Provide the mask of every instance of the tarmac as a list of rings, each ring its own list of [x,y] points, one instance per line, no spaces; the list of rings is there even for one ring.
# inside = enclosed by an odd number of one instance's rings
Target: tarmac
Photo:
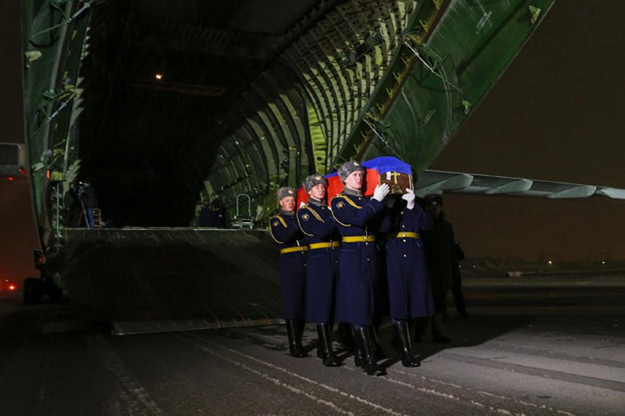
[[[414,347],[423,361],[420,368],[403,368],[391,346],[392,327],[385,321],[380,332],[381,343],[389,358],[381,362],[387,368],[387,376],[369,377],[353,365],[353,355],[340,350],[344,363],[340,368],[325,368],[315,356],[316,334],[313,324],[308,326],[304,338],[311,357],[300,359],[288,357],[284,325],[272,325],[136,335],[112,336],[110,323],[83,321],[69,303],[23,306],[19,294],[4,294],[0,299],[0,414],[5,415],[329,415],[622,415],[625,395],[625,275],[607,276],[549,276],[526,278],[464,278],[469,317],[460,319],[450,305],[447,332],[453,344],[434,344],[429,336]]]

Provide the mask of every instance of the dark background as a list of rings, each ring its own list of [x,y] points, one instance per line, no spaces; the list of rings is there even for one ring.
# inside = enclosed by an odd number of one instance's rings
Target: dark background
[[[40,247],[32,203],[30,183],[24,178],[11,181],[0,176],[0,287],[6,286],[6,279],[18,281],[30,275],[35,275],[32,251]],[[24,144],[25,136],[25,127],[23,121],[24,105],[22,73],[22,58],[20,28],[21,23],[20,16],[21,3],[9,0],[0,0],[0,79],[3,83],[0,87],[0,101],[2,105],[0,112],[0,142]]]
[[[621,114],[625,108],[625,53],[622,42],[625,37],[625,28],[616,16],[625,16],[625,1],[558,1],[533,36],[486,98],[431,167],[435,169],[491,174],[625,188],[625,120]],[[527,260],[580,261],[625,260],[625,202],[602,197],[580,200],[555,200],[451,195],[446,198],[445,207],[468,257],[520,257]]]

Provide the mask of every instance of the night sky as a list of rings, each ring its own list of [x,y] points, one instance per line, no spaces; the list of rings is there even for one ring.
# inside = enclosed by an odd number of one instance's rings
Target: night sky
[[[625,37],[625,28],[616,16],[625,16],[625,1],[561,1],[556,3],[526,46],[448,146],[431,167],[435,169],[490,174],[625,188],[625,139],[625,119],[621,114],[625,109],[625,51],[621,43]],[[625,202],[601,197],[574,201],[559,201],[522,198],[449,195],[445,207],[466,253],[471,257],[520,257],[525,259],[578,260],[588,261],[617,259],[625,260]]]

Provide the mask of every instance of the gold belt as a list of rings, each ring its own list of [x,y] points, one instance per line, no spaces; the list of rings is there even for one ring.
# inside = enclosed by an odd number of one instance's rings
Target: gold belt
[[[367,242],[374,242],[375,240],[375,236],[373,235],[370,235],[366,236],[347,236],[342,238],[342,241],[345,243]]]
[[[295,246],[297,247],[292,247],[281,249],[280,254],[285,254],[295,252],[303,252],[308,250],[308,246]]]
[[[322,242],[320,243],[315,243],[309,244],[309,246],[310,250],[339,247],[339,242]]]
[[[392,238],[410,238],[419,239],[420,237],[419,233],[413,232],[400,232],[396,234],[391,234],[387,237]]]

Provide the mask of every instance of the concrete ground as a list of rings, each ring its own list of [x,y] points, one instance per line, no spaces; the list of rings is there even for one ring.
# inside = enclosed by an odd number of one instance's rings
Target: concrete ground
[[[369,377],[353,365],[353,358],[343,351],[344,365],[339,368],[324,368],[314,356],[316,333],[311,324],[304,335],[312,357],[297,360],[286,355],[285,328],[280,325],[248,328],[111,337],[109,326],[79,321],[69,304],[22,306],[19,294],[0,297],[0,415],[322,415],[327,414],[386,415],[622,415],[625,409],[625,277],[552,276],[514,279],[494,278],[465,278],[465,291],[470,317],[461,320],[450,307],[447,332],[454,342],[448,345],[434,344],[428,336],[415,347],[423,359],[421,368],[403,368],[395,356],[383,361],[389,374],[382,377]],[[390,356],[392,331],[388,321],[381,329],[381,343]]]

